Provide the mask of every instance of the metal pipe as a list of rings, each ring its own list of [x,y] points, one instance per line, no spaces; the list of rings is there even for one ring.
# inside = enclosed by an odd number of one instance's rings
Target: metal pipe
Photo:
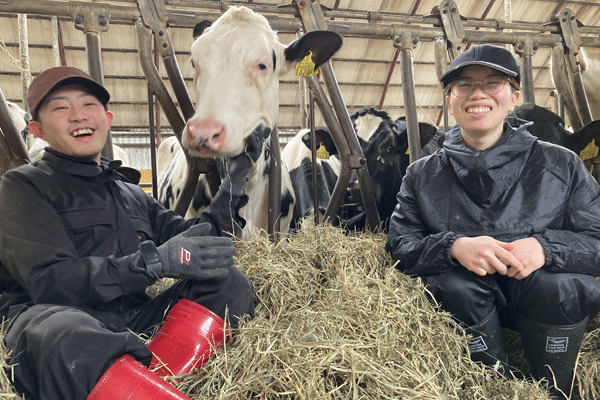
[[[275,126],[271,133],[270,137],[271,163],[269,171],[269,185],[268,208],[268,219],[267,232],[276,244],[279,240],[279,232],[281,232],[280,220],[281,212],[281,185],[282,175],[281,154],[277,127]]]
[[[394,46],[400,50],[401,67],[402,75],[402,83],[405,111],[410,162],[413,162],[421,158],[421,144],[419,130],[414,81],[412,59],[412,48],[416,43],[410,32],[405,31],[403,34],[395,38],[394,42]]]
[[[523,101],[528,102],[535,103],[535,94],[533,78],[532,67],[532,55],[522,55],[521,58],[521,91],[523,94]]]
[[[152,87],[148,81],[147,85],[148,103],[149,131],[150,137],[150,148],[151,162],[152,180],[151,184],[152,190],[152,194],[155,199],[158,199],[157,177],[158,171],[157,171],[156,148],[155,116],[153,104],[154,100],[154,96]]]
[[[140,19],[135,21],[135,25],[138,38],[138,45],[139,57],[142,69],[148,81],[152,87],[154,94],[160,103],[172,129],[180,142],[182,133],[185,127],[185,123],[171,98],[165,85],[157,70],[155,65],[152,61],[153,56],[151,50],[153,42],[153,38],[149,29],[144,26]]]
[[[365,210],[366,220],[366,226],[374,232],[379,226],[379,218],[368,168],[346,107],[329,60],[319,67],[326,86],[341,129],[340,142],[345,140],[350,150],[350,156],[345,158],[340,152],[341,164],[348,163],[349,169],[355,169]],[[322,9],[318,2],[299,2],[298,8],[307,31],[318,29],[329,29],[324,17]],[[341,190],[338,186],[339,178],[333,191],[336,196],[342,195]],[[342,199],[335,199],[340,202],[336,209],[336,214]],[[348,180],[344,189],[347,190]],[[332,204],[333,196],[329,203]],[[332,135],[338,134],[332,131]]]
[[[347,108],[344,101],[338,86],[330,61],[328,61],[320,67],[331,100],[338,119],[342,127],[342,131],[351,150],[351,154],[354,158],[359,157],[359,165],[355,165],[354,159],[350,158],[351,167],[355,169],[364,206],[366,218],[366,225],[371,231],[375,231],[379,226],[380,221],[374,196],[374,192],[366,161],[352,123],[348,114]]]
[[[567,67],[567,72],[569,77],[569,81],[573,90],[575,103],[579,112],[583,124],[585,125],[593,120],[592,115],[588,101],[580,71],[573,73]]]
[[[19,50],[21,65],[22,94],[23,108],[25,111],[29,112],[27,101],[27,95],[31,77],[29,61],[29,51],[27,31],[27,16],[23,14],[19,14],[18,18],[19,32]]]
[[[551,50],[551,63],[553,80],[557,91],[562,97],[565,109],[565,112],[573,129],[577,130],[583,127],[583,121],[576,106],[575,100],[570,86],[565,64],[564,51],[564,47],[562,43],[557,43]]]
[[[444,35],[443,29],[431,26],[440,24],[439,18],[410,17],[392,14],[388,15],[380,15],[379,21],[391,21],[395,23],[385,24],[378,22],[362,23],[346,22],[342,23],[330,22],[327,28],[343,35],[389,38],[396,36],[402,30],[418,30],[420,40],[431,40]],[[495,43],[499,44],[514,43],[522,33],[503,32],[507,29],[528,31],[532,33],[524,33],[539,37],[539,46],[551,46],[562,39],[557,26],[520,23],[507,23],[496,20],[481,21],[468,19],[462,22],[463,27],[477,28],[478,27],[493,28],[495,32],[484,32],[466,29],[464,41],[476,43]],[[0,13],[21,13],[33,15],[52,15],[60,17],[72,17],[76,7],[90,6],[90,2],[47,0],[40,4],[39,0],[5,0],[9,2],[0,4]],[[170,26],[176,24],[192,27],[196,24],[199,17],[215,21],[219,14],[212,16],[198,10],[200,6],[204,8],[219,8],[219,4],[204,2],[197,3],[193,1],[191,10],[172,9],[173,5],[167,21]],[[296,19],[278,17],[285,13],[295,14],[295,10],[290,11],[276,6],[265,6],[258,8],[253,4],[246,5],[260,12],[276,14],[265,16],[274,30],[290,32],[295,32],[302,28],[302,23]],[[91,3],[99,7],[110,7],[111,21],[133,21],[142,16],[132,0],[132,5],[125,6],[98,2]],[[588,37],[581,37],[581,47],[600,47],[600,27],[580,27],[580,33],[592,35]],[[327,17],[344,18],[357,17],[356,13],[348,13],[341,11],[323,11]],[[369,12],[360,12],[361,19],[369,20]]]
[[[101,61],[101,57],[100,32],[88,31],[85,32],[86,55],[89,75],[103,86],[104,84],[104,79]],[[102,155],[111,159],[114,159],[113,151],[111,130],[109,128],[106,141],[101,153]]]
[[[448,63],[447,41],[444,37],[440,37],[435,39],[433,43],[434,47],[435,64],[436,76],[439,78],[446,71]],[[439,119],[443,117],[443,121],[444,131],[448,131],[448,118],[449,120],[447,106],[445,99],[446,96],[444,90],[440,82],[441,92],[441,103],[442,105],[440,115],[438,118],[438,126],[439,124]]]
[[[138,45],[140,62],[145,75],[149,83],[153,89],[154,94],[160,102],[174,132],[180,143],[182,133],[185,127],[185,123],[174,104],[159,74],[153,61],[151,48],[153,40],[150,30],[145,27],[139,18],[135,24],[138,37]],[[192,168],[194,161],[185,151],[188,168],[188,174],[180,195],[173,210],[184,217],[193,197],[193,193],[197,185],[199,177],[199,172],[193,171]],[[149,107],[153,107],[150,103]]]
[[[321,112],[321,114],[331,134],[341,160],[348,160],[351,154],[348,144],[344,139],[344,135],[341,127],[331,107],[328,102],[327,97],[319,81],[314,75],[310,77],[305,78],[308,86]],[[349,184],[351,172],[350,163],[341,162],[340,174],[331,195],[324,217],[324,221],[333,221],[340,208]]]
[[[533,75],[532,59],[535,51],[538,49],[538,45],[531,36],[526,36],[514,44],[514,49],[521,59],[521,91],[523,94],[523,99],[526,103],[530,102],[535,104],[535,93]]]
[[[399,50],[396,49],[392,61],[388,70],[388,72],[382,93],[379,103],[378,108],[383,109],[385,98],[387,94],[387,92],[391,82],[391,78],[395,69],[399,56]]]
[[[310,125],[311,157],[312,162],[311,167],[312,177],[313,199],[313,212],[314,224],[317,225],[319,224],[319,204],[318,199],[317,176],[317,159],[316,155],[317,151],[316,146],[316,138],[314,122],[315,121],[314,106],[314,99],[311,93],[309,97],[309,112],[311,124]]]
[[[58,18],[55,16],[51,17],[52,29],[52,42],[53,66],[61,66],[61,61],[59,45],[59,33]]]

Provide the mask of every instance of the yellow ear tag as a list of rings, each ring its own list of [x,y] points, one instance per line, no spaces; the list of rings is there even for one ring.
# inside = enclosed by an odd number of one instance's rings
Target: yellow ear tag
[[[308,55],[304,57],[304,59],[297,64],[295,68],[294,75],[300,77],[308,77],[316,75],[318,73],[318,69],[319,68],[315,69],[315,64],[312,59],[312,53],[310,50]]]
[[[329,155],[330,156],[328,152],[325,148],[323,144],[324,143],[321,143],[319,149],[317,149],[316,153],[316,157],[320,159],[329,159]]]
[[[405,153],[407,155],[409,155],[410,149],[408,148]]]
[[[599,152],[599,147],[595,144],[595,140],[591,142],[581,151],[580,155],[580,159],[583,161],[593,158],[597,156]]]

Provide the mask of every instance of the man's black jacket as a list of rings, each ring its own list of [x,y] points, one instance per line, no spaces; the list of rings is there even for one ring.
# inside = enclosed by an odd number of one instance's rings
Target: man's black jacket
[[[158,246],[198,222],[210,222],[213,228],[212,234],[221,235],[223,231],[232,231],[232,221],[243,227],[245,221],[236,213],[247,201],[247,196],[225,200],[216,198],[227,194],[219,192],[211,205],[200,218],[187,221],[173,211],[166,209],[138,186],[130,183],[117,171],[121,162],[103,159],[100,166],[93,162],[69,157],[48,149],[42,160],[32,165],[24,165],[6,172],[0,179],[0,208],[3,214],[0,226],[0,289],[3,293],[0,297],[0,313],[5,315],[9,306],[26,302],[70,305],[108,311],[117,311],[133,307],[148,299],[144,295],[145,288],[154,283],[145,273],[133,271],[132,265],[140,262],[139,245],[144,240],[151,240]]]

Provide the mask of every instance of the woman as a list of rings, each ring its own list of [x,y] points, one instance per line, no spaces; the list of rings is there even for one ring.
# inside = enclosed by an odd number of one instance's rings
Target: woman
[[[471,358],[487,365],[508,362],[501,328],[504,324],[519,331],[535,377],[548,379],[553,395],[559,398],[569,394],[576,358],[589,318],[600,310],[600,282],[594,278],[600,274],[600,188],[574,152],[538,140],[527,131],[530,122],[509,117],[519,98],[520,71],[511,52],[501,47],[481,44],[459,55],[440,78],[445,89],[448,108],[458,124],[445,134],[444,147],[432,155],[419,160],[410,166],[397,196],[398,204],[392,216],[386,249],[398,263],[398,268],[409,274],[420,276],[437,302],[473,335],[469,342]]]

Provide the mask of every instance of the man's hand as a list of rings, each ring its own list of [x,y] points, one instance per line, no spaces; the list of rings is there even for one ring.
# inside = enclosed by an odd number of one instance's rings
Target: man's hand
[[[227,174],[218,188],[234,196],[241,196],[246,192],[244,190],[248,172],[262,153],[263,143],[266,138],[271,134],[271,128],[259,126],[252,132],[248,138],[245,151],[237,156],[226,159],[225,163]]]
[[[527,237],[529,238],[520,239],[510,243],[512,247],[510,253],[520,260],[523,266],[523,270],[509,269],[507,276],[517,279],[522,279],[528,276],[533,272],[541,268],[545,263],[545,255],[543,247],[537,239],[533,237]]]
[[[450,250],[450,256],[455,259],[462,265],[469,270],[481,276],[488,274],[493,274],[497,272],[503,275],[507,275],[508,271],[520,271],[524,268],[521,262],[511,251],[514,245],[508,243],[502,242],[488,236],[480,236],[478,237],[461,237],[455,241]]]
[[[237,253],[231,238],[225,237],[206,236],[210,230],[210,224],[204,223],[194,226],[172,238],[157,248],[152,241],[145,241],[139,247],[145,262],[148,275],[157,278],[169,277],[179,279],[194,279],[199,280],[224,278],[228,273],[228,268],[234,264],[233,256]]]

